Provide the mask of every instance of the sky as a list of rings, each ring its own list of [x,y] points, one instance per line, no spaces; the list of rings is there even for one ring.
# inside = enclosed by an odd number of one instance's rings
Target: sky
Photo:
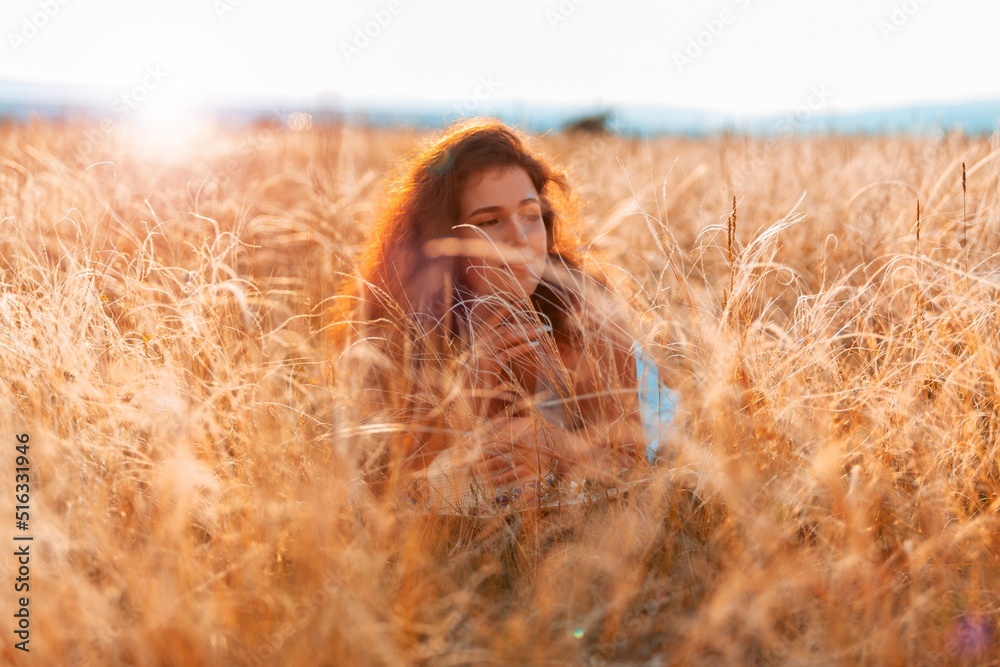
[[[777,113],[816,101],[832,113],[915,104],[1000,99],[999,1],[993,0],[715,0],[703,2],[616,0],[380,0],[349,2],[291,0],[4,0],[0,15],[0,80],[90,84],[131,91],[141,88],[152,105],[178,109],[202,99],[244,94],[361,99],[391,97],[477,106],[487,100],[556,103],[590,107],[649,104],[745,115]]]

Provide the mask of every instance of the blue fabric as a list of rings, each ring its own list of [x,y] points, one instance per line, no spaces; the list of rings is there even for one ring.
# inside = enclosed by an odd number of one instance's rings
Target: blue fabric
[[[636,367],[638,390],[644,437],[646,441],[646,453],[648,462],[653,463],[658,455],[661,436],[665,434],[676,416],[679,399],[678,392],[660,384],[658,367],[636,342],[633,346],[633,353],[636,360]]]

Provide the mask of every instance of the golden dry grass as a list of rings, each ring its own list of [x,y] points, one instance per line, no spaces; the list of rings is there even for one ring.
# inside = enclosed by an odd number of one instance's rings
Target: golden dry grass
[[[0,126],[0,413],[4,439],[3,508],[13,533],[14,434],[29,433],[32,476],[31,655],[13,650],[14,560],[3,560],[3,662],[28,665],[886,664],[977,664],[1000,661],[997,620],[1000,607],[1000,370],[1000,138],[837,137],[634,141],[610,137],[551,135],[536,143],[571,172],[592,252],[644,320],[648,348],[664,361],[684,402],[683,425],[653,483],[624,501],[502,522],[436,518],[370,501],[351,481],[358,428],[326,332],[334,286],[364,239],[383,174],[420,134],[336,126],[298,134],[264,126],[219,134],[178,159],[143,157],[111,135],[86,157],[76,153],[85,126],[33,124]],[[730,254],[727,229],[736,196],[736,239]],[[968,190],[963,201],[962,163],[967,165]]]

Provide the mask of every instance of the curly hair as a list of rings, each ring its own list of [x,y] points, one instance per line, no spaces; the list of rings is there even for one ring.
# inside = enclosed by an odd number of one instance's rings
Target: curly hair
[[[381,453],[390,458],[411,457],[432,439],[442,440],[439,450],[455,426],[448,423],[447,410],[456,393],[447,389],[460,371],[468,324],[467,296],[471,293],[454,253],[434,253],[435,242],[452,237],[459,218],[460,195],[473,178],[494,169],[523,168],[538,193],[546,233],[547,269],[530,298],[532,316],[552,327],[553,341],[563,349],[574,349],[587,358],[591,369],[587,390],[592,404],[591,418],[613,411],[607,398],[594,401],[594,392],[636,382],[629,378],[631,334],[621,305],[613,297],[603,276],[587,270],[578,240],[561,215],[574,204],[565,179],[513,129],[494,119],[473,119],[455,125],[405,158],[389,187],[359,263],[357,275],[343,283],[338,295],[340,319],[333,335],[342,346],[362,345],[367,372],[355,374],[356,396],[366,392],[383,409],[381,419],[399,425],[404,438]],[[573,395],[582,389],[561,384],[570,420],[579,423],[582,406]]]
[[[358,294],[360,284],[385,297],[367,303],[370,318],[407,316],[411,325],[425,324],[427,334],[439,326],[446,327],[437,332],[453,340],[463,324],[462,320],[448,317],[448,305],[455,300],[449,289],[468,292],[456,256],[433,256],[428,254],[429,242],[450,237],[459,216],[459,197],[471,178],[493,169],[520,168],[526,172],[539,195],[546,235],[550,270],[530,298],[536,310],[550,320],[557,336],[567,340],[572,336],[566,314],[578,306],[578,297],[568,285],[568,276],[580,273],[582,261],[573,238],[568,235],[557,207],[569,205],[570,196],[565,180],[537,154],[529,150],[524,139],[514,129],[492,119],[474,119],[453,126],[441,136],[406,159],[400,174],[392,181],[360,263],[358,278],[341,290],[341,295]],[[591,277],[603,283],[600,276]]]

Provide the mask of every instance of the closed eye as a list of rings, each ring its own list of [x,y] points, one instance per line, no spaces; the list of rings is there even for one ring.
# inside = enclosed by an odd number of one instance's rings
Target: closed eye
[[[474,226],[479,227],[486,227],[491,226],[499,222],[496,218],[474,223]]]

